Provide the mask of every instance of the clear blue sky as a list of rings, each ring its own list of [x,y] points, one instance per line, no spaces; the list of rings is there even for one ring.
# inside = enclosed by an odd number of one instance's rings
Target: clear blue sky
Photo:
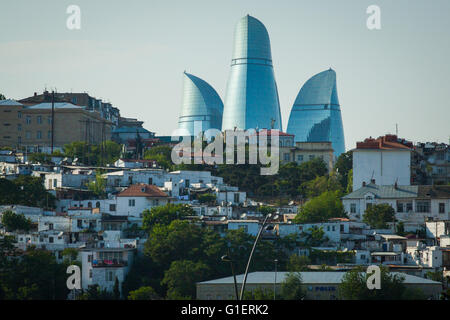
[[[49,89],[56,87],[58,91],[88,92],[92,95],[110,101],[121,110],[122,116],[139,118],[145,122],[144,127],[161,135],[168,135],[176,128],[182,97],[182,74],[185,70],[209,82],[223,99],[229,71],[235,25],[242,16],[249,14],[261,20],[268,30],[271,41],[273,62],[280,98],[284,130],[286,127],[291,107],[300,88],[309,77],[332,66],[337,72],[338,92],[341,105],[347,149],[355,148],[355,142],[370,136],[376,137],[388,133],[395,133],[395,123],[399,124],[399,135],[413,141],[431,141],[448,142],[450,134],[450,1],[386,0],[281,0],[275,1],[253,0],[180,0],[148,1],[58,0],[50,1],[0,0],[0,91],[9,98],[18,99],[43,91],[45,85]],[[371,31],[366,28],[366,8],[372,4],[380,5],[382,30]],[[81,7],[81,30],[71,31],[66,28],[66,9],[71,3]]]

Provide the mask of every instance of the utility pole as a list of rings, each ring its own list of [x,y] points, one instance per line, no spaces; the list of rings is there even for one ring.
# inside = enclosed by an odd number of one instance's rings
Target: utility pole
[[[56,92],[52,91],[52,103],[51,120],[51,154],[53,154],[54,144],[54,122],[55,116],[54,107],[55,97],[55,93]]]

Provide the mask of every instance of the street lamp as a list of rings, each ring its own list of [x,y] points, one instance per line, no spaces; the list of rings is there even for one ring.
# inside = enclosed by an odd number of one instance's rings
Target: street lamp
[[[266,216],[258,233],[252,248],[247,264],[242,285],[240,295],[240,300],[244,299],[243,298],[247,278],[249,269],[256,246],[261,236],[262,232],[265,228],[268,219],[272,217],[272,213],[270,213],[266,215]],[[268,225],[267,230],[273,230],[274,228],[273,226],[269,226]],[[279,218],[277,214],[273,219],[275,220]]]
[[[230,256],[229,249],[228,251],[228,255],[223,255],[221,258],[222,261],[225,262],[229,262],[231,266],[232,273],[234,280],[235,294],[236,300],[239,300],[238,290],[237,286],[237,282],[235,273],[234,268],[233,261]]]

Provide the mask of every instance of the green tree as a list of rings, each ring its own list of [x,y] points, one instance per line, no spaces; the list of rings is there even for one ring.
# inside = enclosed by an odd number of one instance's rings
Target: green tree
[[[19,175],[17,178],[11,181],[6,179],[0,179],[0,205],[7,205],[16,204],[27,206],[31,206],[43,208],[54,208],[55,204],[55,197],[45,190],[42,178],[22,175]]]
[[[180,297],[184,297],[188,299],[195,299],[196,288],[195,284],[199,281],[204,280],[210,270],[207,265],[201,262],[194,262],[189,260],[173,261],[170,267],[165,273],[162,284],[167,286],[168,289],[167,294],[167,299],[177,299]]]
[[[243,300],[272,300],[273,298],[273,290],[259,287],[255,289],[250,291],[251,290],[246,290],[244,293]]]
[[[77,260],[78,254],[78,249],[74,248],[65,248],[62,252],[62,256],[70,263]]]
[[[388,204],[376,204],[367,208],[363,217],[363,222],[368,224],[374,229],[383,229],[387,228],[387,222],[391,222],[394,221],[395,213],[394,209]]]
[[[287,300],[299,300],[305,298],[305,293],[302,287],[302,282],[303,284],[301,273],[297,272],[289,272],[284,280],[281,284],[281,295],[282,299]]]
[[[8,232],[17,231],[19,231],[17,230],[28,232],[31,228],[31,224],[32,226],[31,220],[26,218],[23,214],[17,214],[9,210],[8,210],[4,212],[3,211],[1,222],[2,224]]]
[[[326,191],[319,196],[312,199],[305,203],[295,218],[295,223],[324,222],[331,218],[342,217],[346,217],[346,214],[344,210],[343,205],[341,201],[341,192],[337,191]]]
[[[96,144],[87,144],[82,141],[76,141],[69,144],[64,145],[63,149],[66,156],[73,159],[78,158],[82,162],[87,165],[97,166],[104,165],[108,163],[112,163],[119,159],[122,148],[120,145],[112,141],[107,141],[102,144],[94,145]]]
[[[92,191],[97,197],[104,197],[106,194],[106,181],[107,180],[102,177],[102,173],[103,172],[100,171],[96,172],[96,177],[94,181],[92,181],[88,182],[88,190]]]
[[[0,100],[6,100],[6,97],[2,94],[0,92]]]
[[[217,202],[216,201],[216,195],[211,193],[204,193],[206,194],[201,194],[197,196],[197,200],[202,204],[209,203],[209,204]]]
[[[129,293],[128,300],[158,300],[160,299],[158,295],[152,287],[148,286],[143,286],[136,290],[132,291]]]
[[[273,207],[267,206],[261,205],[263,206],[259,206],[257,211],[261,213],[261,214],[265,216],[269,214],[274,214],[276,211],[277,210]]]
[[[172,170],[174,167],[171,156],[172,150],[173,149],[169,146],[164,145],[162,146],[157,146],[153,147],[148,150],[145,151],[144,155],[144,159],[156,161],[162,168]]]
[[[352,174],[353,160],[353,152],[351,151],[347,151],[349,152],[343,153],[338,157],[334,167],[334,171],[336,172],[337,178],[343,190],[348,190],[348,188],[351,178]]]
[[[299,188],[300,192],[304,194],[309,199],[316,197],[327,191],[343,191],[343,189],[337,178],[335,174],[328,176],[319,176],[312,180],[306,182],[302,184]]]
[[[293,272],[295,272],[308,271],[308,266],[311,262],[309,258],[305,256],[304,255],[300,256],[296,254],[292,254],[289,258],[289,260],[287,266],[287,270]]]
[[[96,284],[88,287],[88,289],[84,291],[83,292],[78,298],[78,300],[115,300],[114,293],[110,292],[105,289],[101,289],[98,284]]]
[[[363,267],[356,268],[350,271],[345,274],[341,283],[339,286],[339,294],[342,299],[347,300],[404,300],[409,298],[422,299],[425,297],[416,291],[407,290],[404,284],[404,277],[398,274],[391,274],[386,267],[380,265],[381,273],[381,289],[373,290],[368,289],[367,284],[367,280],[370,275],[365,273]]]
[[[156,224],[168,225],[175,220],[179,220],[183,219],[188,216],[193,216],[195,213],[191,207],[183,204],[172,204],[170,203],[163,206],[154,207],[150,210],[146,209],[143,213],[143,230],[150,231]]]

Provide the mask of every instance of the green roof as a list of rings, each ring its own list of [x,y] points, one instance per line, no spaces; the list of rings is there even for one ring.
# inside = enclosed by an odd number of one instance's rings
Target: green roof
[[[419,186],[400,186],[386,185],[382,186],[371,183],[343,197],[343,199],[359,199],[364,198],[367,193],[371,193],[374,194],[375,198],[382,199],[412,198],[417,198],[418,196]]]

